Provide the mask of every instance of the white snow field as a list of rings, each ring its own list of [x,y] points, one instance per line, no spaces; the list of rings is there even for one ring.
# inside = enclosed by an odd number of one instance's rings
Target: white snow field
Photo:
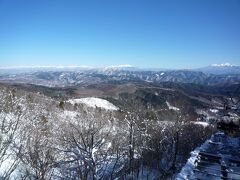
[[[210,125],[208,122],[199,121],[195,121],[197,122],[194,122],[194,124],[203,125],[201,126],[206,127]]]
[[[80,104],[84,104],[88,106],[88,107],[92,107],[94,108],[96,107],[104,109],[109,110],[115,111],[119,109],[119,108],[114,105],[108,101],[104,99],[93,97],[86,97],[88,98],[73,99],[66,101],[72,104],[76,104],[74,103]]]
[[[170,104],[167,100],[166,103],[168,107],[170,110],[179,111],[180,109],[171,105]]]

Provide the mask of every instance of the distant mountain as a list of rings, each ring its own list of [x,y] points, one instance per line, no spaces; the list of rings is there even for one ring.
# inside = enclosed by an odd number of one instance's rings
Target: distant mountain
[[[61,72],[65,71],[72,72],[80,72],[89,71],[96,72],[109,75],[117,71],[139,71],[140,69],[130,65],[126,64],[122,65],[115,65],[103,67],[95,67],[83,65],[77,66],[60,66],[62,65],[56,66],[14,66],[0,67],[0,75],[2,74],[6,75],[6,74],[10,75],[26,73],[43,72]]]
[[[131,65],[125,64],[127,65],[117,65],[109,66],[101,68],[97,68],[93,70],[95,70],[95,72],[101,73],[106,75],[110,75],[116,73],[114,72],[123,71],[139,71],[140,69],[135,67]]]
[[[225,64],[213,64],[209,66],[201,68],[195,69],[195,70],[203,72],[209,74],[240,74],[240,66],[234,65],[232,65],[228,63],[223,63]]]
[[[152,68],[138,68],[128,64],[120,65],[115,65],[103,67],[95,67],[83,65],[77,66],[60,66],[62,65],[56,66],[18,66],[0,67],[0,75],[3,74],[16,74],[25,73],[44,72],[48,72],[52,71],[57,72],[61,72],[65,71],[72,72],[82,72],[89,71],[106,75],[113,75],[117,73],[125,71],[130,72],[153,72],[153,73],[162,71],[163,72],[181,72],[179,71],[197,72],[195,71],[201,72],[207,74],[223,75],[230,74],[240,74],[240,66],[229,64],[231,63],[225,63],[221,64],[212,64],[212,65],[200,68],[192,69],[184,70],[186,69],[177,69],[179,70],[174,69]]]
[[[217,75],[213,74],[207,74],[202,72],[196,71],[185,70],[171,71],[152,71],[128,70],[124,70],[116,68],[107,68],[105,69],[93,69],[74,71],[40,71],[18,74],[4,74],[0,75],[0,82],[10,83],[17,84],[15,83],[28,84],[32,84],[45,86],[52,87],[59,87],[80,86],[84,86],[94,84],[113,82],[116,83],[121,83],[122,81],[135,82],[159,83],[164,82],[190,83],[197,84],[208,85],[231,84],[240,84],[240,74],[221,74]]]
[[[58,65],[60,66],[12,66],[0,67],[0,75],[3,74],[15,74],[30,73],[44,71],[44,72],[53,71],[57,72],[62,71],[84,71],[92,69],[94,69],[94,67],[84,65],[76,66],[64,66]]]

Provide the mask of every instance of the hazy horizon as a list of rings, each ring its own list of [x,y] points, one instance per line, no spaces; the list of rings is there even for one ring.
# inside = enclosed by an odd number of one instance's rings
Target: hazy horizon
[[[7,66],[0,66],[0,69],[28,69],[35,68],[39,69],[43,68],[48,68],[65,69],[84,68],[88,69],[103,68],[128,68],[147,69],[161,69],[165,70],[178,69],[195,69],[209,67],[239,67],[239,65],[238,64],[222,63],[220,64],[209,64],[205,66],[194,67],[190,68],[185,67],[187,68],[181,67],[183,68],[167,67],[156,67],[150,66],[148,67],[134,66],[130,64],[118,64],[103,66],[99,66],[81,65],[43,65],[31,65]]]

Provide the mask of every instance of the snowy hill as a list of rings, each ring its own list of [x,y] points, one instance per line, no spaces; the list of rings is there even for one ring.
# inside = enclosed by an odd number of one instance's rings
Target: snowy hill
[[[96,108],[94,107],[102,108],[108,110],[114,110],[112,111],[118,110],[118,107],[117,107],[108,101],[100,98],[90,97],[87,98],[73,99],[67,101],[73,104],[77,103],[78,104],[84,104],[90,107]]]

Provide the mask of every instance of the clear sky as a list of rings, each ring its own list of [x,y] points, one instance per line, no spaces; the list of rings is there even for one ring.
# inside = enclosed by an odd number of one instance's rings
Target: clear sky
[[[188,68],[205,66],[211,64],[228,62],[234,64],[240,65],[240,0],[136,0],[45,0],[0,0],[0,66],[37,65],[79,65],[104,66],[122,64],[129,64],[140,67],[177,68]]]

